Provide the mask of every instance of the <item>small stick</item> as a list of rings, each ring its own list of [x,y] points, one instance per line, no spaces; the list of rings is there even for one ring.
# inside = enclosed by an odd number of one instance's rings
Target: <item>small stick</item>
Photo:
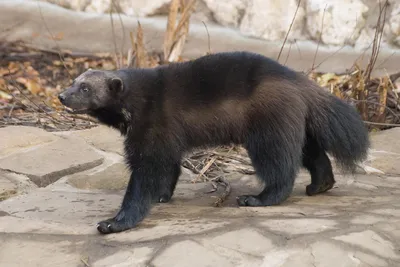
[[[290,55],[292,44],[290,44],[288,54],[287,52],[287,56],[284,63],[284,66],[286,66],[288,59]]]
[[[313,61],[312,68],[311,67],[312,71],[314,68],[315,62],[318,52],[321,40],[322,40],[322,36],[324,23],[324,19],[327,6],[327,4],[326,4],[323,12],[322,19],[321,29],[318,41],[316,50]]]
[[[113,6],[118,15],[120,21],[122,32],[122,37],[121,52],[120,50],[121,56],[121,61],[122,61],[123,54],[125,41],[125,28],[120,12],[118,12],[118,7],[114,0],[112,0],[111,3]],[[122,67],[122,63],[124,62],[121,62],[121,67]]]
[[[118,50],[116,40],[115,30],[113,18],[112,13],[112,7],[109,12],[110,17],[111,27],[113,39],[113,43],[114,47],[115,57],[116,65],[118,69],[122,67],[118,53]]]
[[[194,182],[198,181],[202,175],[203,176],[206,178],[209,178],[203,174],[209,169],[216,159],[214,156],[202,169],[198,175],[195,179]]]
[[[400,127],[400,124],[383,123],[374,122],[364,121],[363,121],[365,124],[374,125],[382,126],[395,127]]]
[[[72,77],[66,65],[63,57],[61,51],[61,49],[57,42],[52,33],[48,27],[48,26],[44,18],[41,7],[39,3],[38,1],[38,3],[39,11],[45,27],[49,34],[50,34],[51,38],[55,44],[58,50],[58,53],[60,60],[62,63],[67,72],[70,79],[72,79]]]
[[[367,103],[379,106],[386,109],[387,111],[391,112],[393,116],[394,116],[398,119],[400,119],[398,114],[397,114],[392,110],[388,107],[376,102],[368,100],[362,100],[352,99],[352,101],[357,102],[363,103]]]
[[[16,103],[14,102],[8,114],[7,123],[11,120],[12,110],[13,112]]]
[[[221,184],[225,186],[225,190],[224,191],[218,199],[214,202],[214,206],[217,207],[221,207],[223,203],[227,198],[230,195],[231,191],[231,186],[229,182],[222,176],[219,176],[212,181],[214,181]]]
[[[61,123],[57,121],[57,119],[52,116],[45,110],[39,106],[25,94],[23,92],[16,82],[12,79],[11,80],[14,84],[17,89],[21,94],[22,95],[30,102],[39,110],[40,110],[46,114],[47,115],[48,115],[51,120],[55,123]],[[6,83],[6,89],[7,87],[8,91],[12,92],[12,91],[8,86]],[[11,75],[11,71],[9,67],[8,70],[10,75]]]
[[[287,40],[289,34],[293,25],[299,8],[301,3],[301,0],[298,1],[297,9],[296,7],[295,13],[293,17],[289,28],[286,34],[284,41],[282,45],[279,53],[277,59],[278,62],[280,58],[280,57]]]
[[[206,30],[208,38],[208,54],[211,54],[211,49],[210,40],[210,36],[207,26],[203,20],[202,22]]]
[[[83,264],[87,267],[90,267],[90,264],[88,263],[88,257],[86,257],[87,259],[86,259],[82,257],[80,258],[82,259],[80,259]]]

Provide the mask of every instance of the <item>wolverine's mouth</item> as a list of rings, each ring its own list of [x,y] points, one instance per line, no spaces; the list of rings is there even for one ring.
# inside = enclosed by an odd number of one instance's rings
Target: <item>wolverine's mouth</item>
[[[73,114],[84,114],[88,112],[88,109],[84,108],[85,109],[75,109],[68,107],[64,106],[66,107],[64,107],[67,112]]]

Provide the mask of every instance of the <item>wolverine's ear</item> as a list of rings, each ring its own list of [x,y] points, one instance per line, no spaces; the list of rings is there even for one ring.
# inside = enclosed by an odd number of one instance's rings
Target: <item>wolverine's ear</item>
[[[109,81],[109,89],[112,91],[117,93],[122,91],[123,89],[123,83],[121,79],[119,78],[111,78]]]

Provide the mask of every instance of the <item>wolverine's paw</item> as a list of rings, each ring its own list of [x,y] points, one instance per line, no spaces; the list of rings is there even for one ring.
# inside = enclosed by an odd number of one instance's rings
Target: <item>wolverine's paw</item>
[[[243,196],[239,196],[236,198],[239,206],[250,206],[254,207],[259,206],[264,206],[260,199],[259,200],[258,196],[246,195],[241,195]]]
[[[334,183],[326,182],[324,183],[319,185],[311,184],[307,185],[306,189],[306,193],[308,196],[312,196],[317,194],[325,192],[333,188]]]
[[[170,201],[171,200],[171,196],[168,194],[162,194],[159,196],[154,197],[152,202],[155,203],[166,203]]]
[[[171,200],[171,196],[167,194],[162,194],[159,199],[159,203],[166,203],[170,201]]]
[[[97,225],[97,229],[100,233],[105,234],[115,233],[124,231],[133,228],[135,225],[132,223],[128,223],[128,221],[123,219],[119,221],[116,220],[116,217],[99,222]]]

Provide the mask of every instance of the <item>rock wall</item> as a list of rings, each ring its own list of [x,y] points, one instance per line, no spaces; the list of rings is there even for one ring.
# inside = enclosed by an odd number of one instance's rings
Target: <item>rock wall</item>
[[[337,0],[333,1],[319,0],[302,0],[299,4],[298,0],[198,0],[196,12],[193,16],[193,20],[217,23],[227,27],[238,29],[243,35],[273,41],[283,41],[291,23],[292,27],[288,39],[289,43],[298,40],[317,40],[321,37],[321,44],[337,46],[350,45],[356,48],[367,48],[373,40],[376,22],[379,14],[379,0]],[[120,0],[115,2],[114,6],[118,11],[130,16],[142,17],[168,14],[169,0]],[[386,15],[385,34],[381,44],[395,48],[400,49],[400,0],[390,0],[389,10]],[[41,0],[79,11],[101,13],[109,12],[112,2],[111,0]]]

